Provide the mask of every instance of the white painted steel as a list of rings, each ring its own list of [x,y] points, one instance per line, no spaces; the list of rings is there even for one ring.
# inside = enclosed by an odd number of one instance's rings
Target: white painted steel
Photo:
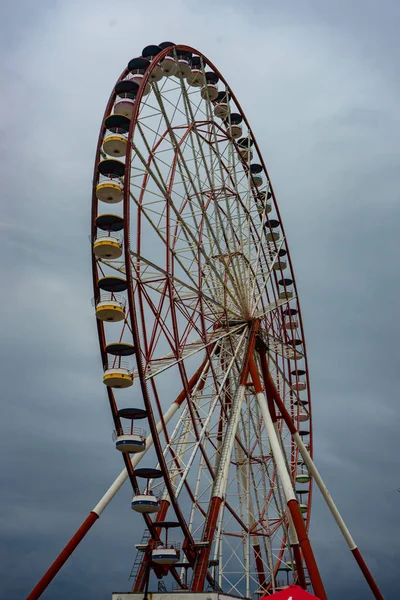
[[[299,543],[297,534],[290,511],[287,511],[288,521],[288,533],[290,545],[298,545]],[[276,436],[279,441],[285,462],[286,466],[288,472],[290,472],[289,466],[286,454],[285,454],[282,442],[280,435],[278,424],[276,421],[274,425]],[[279,488],[278,491],[279,494]]]
[[[215,408],[220,399],[220,392],[215,396],[208,415],[204,421],[202,429],[200,433],[199,438],[194,447],[191,456],[190,456],[185,469],[175,493],[177,497],[182,489],[194,460],[196,454],[207,432],[209,423]],[[247,332],[244,331],[236,348],[236,351],[230,363],[227,367],[224,378],[221,383],[221,392],[225,382],[229,376],[234,363],[237,359]],[[220,464],[218,468],[222,468]],[[236,429],[235,431],[234,436],[236,433]]]
[[[278,473],[281,481],[285,496],[286,502],[293,500],[298,501],[292,486],[290,475],[287,470],[284,455],[281,448],[281,445],[277,436],[273,422],[270,414],[264,392],[258,392],[256,395],[257,399],[268,434],[273,455],[275,460]]]
[[[212,497],[224,498],[228,477],[232,453],[243,400],[245,391],[245,385],[239,385],[232,406],[228,425],[227,425],[221,451],[221,455],[217,477],[214,481]]]

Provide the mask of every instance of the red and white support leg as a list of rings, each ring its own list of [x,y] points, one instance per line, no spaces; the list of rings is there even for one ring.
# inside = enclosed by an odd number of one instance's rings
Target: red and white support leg
[[[289,509],[307,567],[312,585],[315,593],[320,600],[327,600],[327,598],[314,555],[306,530],[301,512],[299,506],[286,465],[284,456],[280,442],[275,429],[273,421],[268,408],[268,404],[263,390],[255,361],[252,355],[249,362],[250,372],[263,419],[264,424],[268,434],[271,450],[282,485],[287,505]]]
[[[380,591],[359,550],[336,506],[328,490],[298,432],[291,416],[284,404],[276,388],[265,363],[261,360],[263,375],[265,386],[269,388],[274,398],[275,402],[285,421],[301,454],[310,474],[317,485],[342,534],[345,539],[347,544],[362,572],[376,600],[383,600],[383,596]]]
[[[293,552],[293,556],[296,566],[298,581],[303,589],[307,589],[306,581],[301,554],[299,542],[296,530],[293,523],[293,520],[290,513],[288,513],[288,532],[289,542]],[[282,442],[279,436],[278,423],[274,401],[273,395],[267,387],[265,390],[267,401],[268,409],[272,419],[277,437],[280,442],[282,448]],[[262,370],[263,371],[266,365],[266,359],[265,352],[261,352],[260,355]]]

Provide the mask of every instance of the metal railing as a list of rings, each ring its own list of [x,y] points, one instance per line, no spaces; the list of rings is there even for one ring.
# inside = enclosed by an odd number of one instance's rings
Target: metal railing
[[[154,489],[148,488],[150,489],[145,489],[142,491],[138,488],[133,488],[133,492],[134,496],[142,495],[147,496],[153,496],[159,501],[162,499],[163,495],[163,489]]]
[[[157,540],[153,540],[152,549],[155,550],[164,550],[175,549],[176,551],[180,551],[181,547],[181,542],[172,542],[168,541],[167,544],[166,544],[161,541]]]
[[[93,243],[100,239],[104,239],[111,238],[119,243],[119,245],[122,245],[123,236],[122,233],[111,231],[113,230],[98,230],[98,231],[95,236],[89,236],[89,239],[91,243]]]
[[[126,298],[121,295],[110,292],[101,291],[98,296],[92,298],[91,302],[93,306],[97,306],[101,302],[118,302],[124,310],[126,307]]]
[[[103,145],[107,140],[108,139],[112,138],[116,135],[118,135],[126,139],[127,139],[127,134],[126,130],[117,127],[113,127],[112,129],[107,128],[107,131],[109,131],[103,139]]]
[[[112,436],[113,441],[116,441],[118,437],[122,436],[131,435],[139,436],[143,442],[144,441],[146,440],[146,432],[147,431],[142,428],[132,427],[126,427],[124,428],[120,428],[116,430],[113,431]]]
[[[129,375],[133,373],[133,368],[131,364],[128,360],[121,360],[121,358],[112,355],[107,358],[107,362],[103,365],[105,371],[112,369],[122,369],[128,371]]]
[[[123,177],[121,177],[113,175],[107,175],[99,174],[99,179],[98,177],[97,185],[108,182],[123,185]]]

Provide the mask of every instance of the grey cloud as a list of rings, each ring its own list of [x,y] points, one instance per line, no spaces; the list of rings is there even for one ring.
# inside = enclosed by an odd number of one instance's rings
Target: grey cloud
[[[89,225],[92,166],[99,124],[111,87],[128,60],[147,44],[169,38],[198,47],[223,71],[247,113],[270,170],[292,252],[305,324],[312,382],[315,459],[387,597],[396,589],[399,546],[397,539],[400,474],[398,451],[398,236],[399,92],[396,77],[399,49],[397,27],[399,6],[389,2],[341,2],[227,3],[199,10],[197,3],[176,2],[173,11],[165,11],[161,2],[154,3],[151,15],[140,2],[19,3],[10,8],[3,21],[5,34],[0,45],[4,93],[1,116],[3,185],[2,248],[2,279],[8,282],[2,297],[1,352],[3,411],[0,440],[2,489],[0,526],[2,530],[0,596],[12,600],[24,597],[122,468],[110,441],[112,426],[103,385],[91,299]],[[127,589],[137,532],[143,525],[129,509],[130,492],[127,486],[110,506],[44,596],[51,599],[109,598],[114,589]],[[311,536],[330,598],[368,598],[368,592],[328,513],[315,490]]]

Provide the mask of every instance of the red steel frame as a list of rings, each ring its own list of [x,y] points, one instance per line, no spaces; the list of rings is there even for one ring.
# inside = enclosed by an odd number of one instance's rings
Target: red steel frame
[[[142,394],[158,461],[164,473],[165,483],[173,510],[178,520],[185,539],[183,547],[190,565],[195,569],[191,587],[192,591],[203,591],[206,578],[211,584],[214,580],[208,570],[209,547],[196,550],[193,539],[174,493],[167,471],[152,404],[144,373],[141,331],[144,327],[142,294],[134,295],[135,284],[132,275],[130,248],[130,163],[133,137],[141,100],[151,69],[147,69],[137,95],[129,132],[125,165],[123,209],[124,221],[125,258],[130,327],[136,350],[137,367]],[[304,557],[315,592],[324,600],[326,596],[307,534],[309,515],[305,526],[297,501],[289,501],[288,505],[298,537],[301,550],[297,544],[293,546],[299,583],[306,588],[303,564]],[[92,511],[73,537],[28,597],[29,600],[38,598],[98,518],[99,514]],[[273,421],[277,420],[274,401],[291,433],[295,428],[292,417],[285,408],[275,388],[270,385],[271,378],[267,366],[265,351],[257,349],[261,360],[261,367],[268,404]],[[97,166],[100,160],[100,152],[105,130],[105,118],[110,114],[115,98],[114,90],[107,103],[97,147],[94,170],[92,210],[92,237],[96,232],[96,223],[98,201],[96,195]],[[256,333],[254,326],[241,379],[245,382],[250,371],[256,392],[263,390],[254,357]],[[212,543],[222,499],[215,496],[211,501],[207,515],[203,541]],[[190,396],[190,391],[200,377],[201,367],[188,382],[183,365],[180,369],[183,388],[175,402],[180,404]],[[269,182],[269,176],[257,143],[244,113],[234,93],[228,88],[232,99],[240,112],[252,139]],[[352,552],[377,598],[382,597],[357,548]],[[297,301],[299,325],[303,341],[307,387],[309,400],[309,381],[301,315],[295,279],[293,274],[293,287]],[[228,85],[222,75],[206,57],[189,46],[179,45],[176,49],[196,53],[217,74],[221,81]],[[110,407],[116,430],[120,427],[117,406],[112,390],[107,388]],[[104,324],[97,320],[99,342],[102,361],[106,361]],[[99,294],[98,281],[98,263],[92,254],[94,295]],[[124,456],[126,470],[133,487],[137,487],[130,457]],[[141,573],[135,585],[135,590],[143,589],[147,556],[142,563]],[[265,576],[261,561],[257,562],[257,550],[254,546],[260,585],[265,586]],[[158,539],[159,533],[153,526],[149,515],[142,515],[153,538]],[[165,518],[170,503],[164,501],[156,518]],[[270,189],[283,235],[283,226],[271,183]],[[167,48],[158,55],[157,63],[170,52],[172,48]],[[176,342],[178,338],[178,323],[174,322],[172,329]],[[287,258],[292,275],[293,271],[289,250],[286,244]],[[125,69],[118,80],[124,79],[129,71]],[[164,422],[163,431],[167,440],[169,436]],[[310,422],[310,443],[312,451],[312,431]],[[309,490],[309,507],[311,504],[311,484]],[[277,275],[274,271],[272,275],[277,285]],[[182,585],[179,578],[175,572],[176,580]],[[167,266],[170,259],[167,254]],[[205,331],[204,319],[202,325]]]
[[[137,349],[138,369],[143,397],[146,409],[150,414],[150,429],[153,436],[155,431],[155,423],[151,401],[144,378],[144,371],[139,350],[141,343],[139,325],[137,314],[137,304],[133,293],[134,285],[131,268],[127,268],[127,275],[129,311],[134,342]],[[134,107],[128,139],[128,150],[125,163],[127,165],[124,178],[124,228],[125,250],[125,264],[130,266],[130,203],[130,157],[132,146],[130,142],[133,138],[134,130],[141,102],[137,101]],[[169,481],[161,445],[157,443],[156,448],[157,458],[165,475],[166,484],[175,512],[182,527],[183,517],[180,511],[178,503],[172,501],[173,495],[172,487],[168,485]],[[227,86],[225,79],[215,66],[205,56],[188,46],[178,45],[177,49],[199,54],[208,65]],[[189,562],[195,553],[193,542],[187,528],[181,527],[185,537],[184,547],[188,550],[187,555]],[[262,157],[249,124],[241,107],[232,91],[230,90],[231,97],[240,112],[253,140],[262,162]],[[200,578],[197,569],[193,578],[193,589],[200,591],[204,585],[203,572]],[[219,499],[212,499],[208,514],[218,515],[220,503]],[[204,541],[211,542],[216,527],[207,526],[205,532]],[[147,83],[150,73],[150,69],[145,75],[140,86],[137,97],[140,101],[141,94]],[[139,314],[142,314],[142,328],[144,328],[143,309],[141,296],[139,293]],[[158,55],[158,62],[170,52],[170,47]],[[275,202],[275,207],[279,220],[280,216],[271,184],[270,189]],[[264,576],[260,567],[259,576],[261,586],[264,581]],[[205,552],[201,550],[197,563],[202,562]],[[186,384],[184,371],[180,370],[184,388]],[[264,163],[262,163],[268,180],[268,172]],[[291,265],[289,251],[286,246],[288,259]],[[175,326],[173,332],[177,338],[177,330]],[[300,568],[300,578],[304,581]],[[278,276],[273,273],[276,282]],[[164,433],[167,438],[167,432],[164,428]],[[136,218],[140,219],[140,212]],[[148,560],[145,555],[143,561]],[[311,506],[311,497],[308,505]],[[167,265],[169,258],[167,254]],[[138,588],[136,583],[134,589]],[[140,236],[140,226],[139,231],[138,236]],[[283,227],[281,222],[282,233]]]
[[[146,383],[144,379],[144,371],[139,350],[140,344],[140,338],[137,315],[137,310],[133,290],[132,270],[128,267],[127,274],[129,310],[134,341],[137,351],[137,365],[145,407],[149,414],[150,429],[153,436],[155,435],[155,423],[152,406]],[[184,521],[183,516],[180,511],[178,503],[172,499],[175,499],[172,488],[169,484],[169,480],[161,445],[157,436],[157,444],[155,444],[156,453],[162,469],[166,475],[165,479],[167,488],[176,514],[181,525],[185,538],[184,546],[187,550],[187,557],[190,563],[195,553],[192,539],[187,527],[183,526]],[[129,218],[130,214],[130,168],[126,167],[124,181],[124,226],[125,248],[125,264],[130,266],[130,222]],[[130,156],[132,145],[129,143],[133,136],[134,128],[137,119],[140,103],[136,101],[128,138],[128,152],[126,156],[126,165],[130,166]],[[136,98],[140,98],[141,92],[146,85],[150,72],[148,72],[143,79]],[[139,314],[143,314],[143,307],[141,303],[141,297],[139,294]],[[166,50],[159,54],[159,61],[171,50]],[[185,374],[181,368],[181,374],[184,387],[186,387]],[[220,77],[223,80],[222,76],[211,63],[207,61],[210,66]],[[213,536],[213,528],[205,535],[211,540]],[[190,51],[194,50],[187,47],[179,46],[179,49],[184,49]],[[149,559],[144,554],[143,560],[144,562]],[[174,326],[174,332],[176,338],[177,336],[177,330]],[[164,428],[164,433],[167,438],[167,432]],[[137,589],[137,583],[133,589]],[[193,424],[195,428],[195,423],[193,418]],[[137,218],[140,219],[140,212]],[[260,579],[263,580],[260,572]],[[217,499],[213,502],[217,503]],[[207,577],[209,580],[209,573]]]

